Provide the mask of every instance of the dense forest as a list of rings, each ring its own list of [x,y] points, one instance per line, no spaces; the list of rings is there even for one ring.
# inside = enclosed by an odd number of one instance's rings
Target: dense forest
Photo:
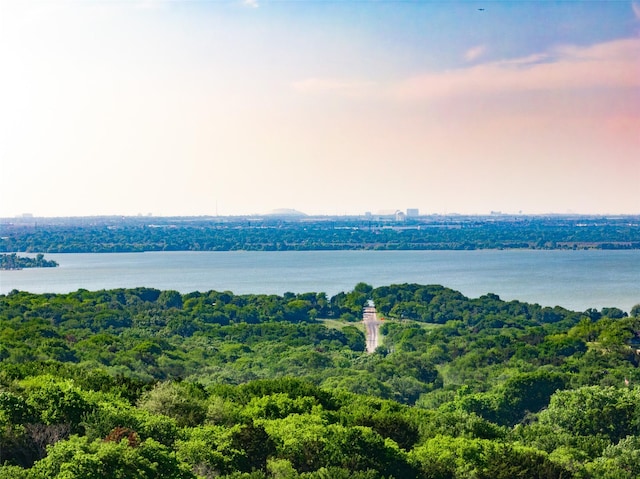
[[[38,253],[34,258],[21,256],[14,253],[9,254],[0,254],[0,270],[7,270],[29,268],[55,267],[59,266],[58,263],[52,260],[46,260],[43,253]]]
[[[170,218],[126,217],[13,219],[0,221],[0,252],[46,252],[55,253],[78,252],[204,251],[255,250],[261,251],[302,250],[346,250],[351,249],[434,250],[498,248],[573,249],[579,248],[616,249],[640,249],[640,216],[615,217],[511,216],[484,216],[426,216],[398,221],[389,218],[345,217],[276,218],[200,217]]]
[[[14,291],[0,297],[0,478],[244,478],[249,479],[506,478],[638,478],[640,469],[640,304],[626,312],[614,307],[578,312],[501,299],[492,294],[472,299],[442,286],[407,284],[374,288],[361,282],[353,290],[329,297],[322,293],[271,295],[237,295],[227,291],[194,292],[189,294],[145,288],[48,294]],[[366,353],[361,314],[364,305],[373,300],[383,320],[384,343],[372,354]]]

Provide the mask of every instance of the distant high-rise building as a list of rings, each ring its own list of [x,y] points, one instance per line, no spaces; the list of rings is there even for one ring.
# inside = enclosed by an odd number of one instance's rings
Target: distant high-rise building
[[[418,217],[419,215],[419,209],[417,208],[408,208],[406,211],[406,216],[409,217]]]

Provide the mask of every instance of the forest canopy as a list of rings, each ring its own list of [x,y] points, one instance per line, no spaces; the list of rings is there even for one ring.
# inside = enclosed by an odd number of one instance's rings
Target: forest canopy
[[[182,293],[145,288],[41,294],[16,291],[0,296],[0,478],[76,478],[99,477],[148,478],[476,478],[637,478],[640,474],[640,305],[628,313],[614,307],[579,312],[502,299],[492,293],[475,299],[439,285],[400,284],[374,288],[363,283],[332,297],[319,293],[272,295],[237,295],[229,291]],[[366,353],[361,309],[372,300],[383,320],[383,344],[372,354]]]

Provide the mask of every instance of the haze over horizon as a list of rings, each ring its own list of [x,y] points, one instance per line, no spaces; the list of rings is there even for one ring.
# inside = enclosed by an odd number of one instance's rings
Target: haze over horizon
[[[623,1],[546,2],[492,1],[403,2],[391,1],[302,2],[257,0],[200,1],[130,0],[121,2],[64,0],[34,1],[0,0],[0,218],[29,212],[36,216],[152,215],[156,216],[245,215],[290,207],[311,215],[360,214],[388,209],[419,208],[421,214],[487,214],[491,211],[510,213],[640,214],[640,3]]]

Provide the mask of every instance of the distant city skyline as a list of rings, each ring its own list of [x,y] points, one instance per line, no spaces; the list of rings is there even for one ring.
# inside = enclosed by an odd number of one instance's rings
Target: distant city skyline
[[[458,218],[476,218],[501,217],[509,218],[516,217],[543,218],[583,218],[587,219],[610,218],[639,218],[640,214],[628,213],[536,213],[491,211],[483,213],[452,213],[420,212],[416,215],[407,214],[407,210],[387,210],[375,212],[368,211],[355,213],[328,214],[324,213],[310,214],[292,209],[292,213],[281,213],[273,212],[221,215],[210,214],[190,215],[156,215],[152,213],[127,215],[117,214],[71,215],[35,215],[31,213],[26,213],[10,216],[0,216],[3,221],[28,223],[40,220],[62,220],[111,219],[119,220],[124,219],[168,219],[175,218],[188,220],[200,218],[204,219],[265,218],[280,218],[289,217],[302,220],[309,219],[336,218],[369,218],[396,221],[408,221],[415,218],[428,219],[447,218],[451,219]]]
[[[292,208],[310,215],[356,215],[388,209],[419,209],[420,215],[437,214],[640,214],[640,3],[628,1],[524,2],[519,1],[345,2],[252,0],[202,1],[139,0],[82,2],[67,0],[0,1],[0,217],[126,215],[182,216],[263,214],[278,208]]]

